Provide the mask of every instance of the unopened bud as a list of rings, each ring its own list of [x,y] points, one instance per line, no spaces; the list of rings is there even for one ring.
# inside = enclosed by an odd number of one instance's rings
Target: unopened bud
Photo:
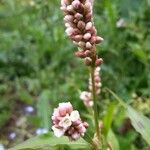
[[[79,47],[83,48],[85,46],[85,42],[81,41],[78,43]]]
[[[70,23],[65,23],[65,27],[67,28],[71,27]]]
[[[84,34],[83,38],[86,40],[89,40],[91,38],[91,34],[89,33],[85,33],[87,34]]]
[[[74,0],[72,3],[73,8],[78,9],[81,4],[79,0]]]
[[[67,11],[75,13],[73,12],[75,12],[73,6],[72,5],[68,5],[67,7]]]
[[[85,28],[85,23],[83,21],[79,21],[77,25],[78,28],[82,30]]]
[[[103,62],[103,60],[104,59],[100,58],[96,60],[96,66],[98,66],[102,64]]]
[[[92,63],[92,59],[90,57],[86,57],[84,61],[87,66],[90,66]]]
[[[94,44],[95,43],[97,39],[96,36],[92,36],[90,40],[90,43]]]
[[[73,40],[73,44],[78,45],[78,42],[74,41]]]
[[[83,36],[81,35],[77,35],[73,37],[76,42],[78,42],[82,40]]]
[[[95,26],[93,26],[90,31],[91,31],[92,34],[96,35],[97,34],[97,30],[96,30]]]
[[[102,79],[98,76],[95,77],[95,82],[100,82],[101,80]]]
[[[90,12],[85,16],[86,20],[87,21],[91,21],[92,17],[92,12]]]
[[[70,4],[70,0],[61,0],[61,5],[64,6],[69,5]]]
[[[67,31],[65,31],[68,36],[71,36],[73,34],[74,30],[74,29],[70,27],[65,30]]]
[[[65,12],[67,11],[66,6],[61,6],[60,9]]]
[[[96,38],[96,44],[97,44],[101,43],[104,39],[102,37],[98,36]]]
[[[92,27],[92,22],[88,22],[86,25],[85,29],[88,30],[90,30]]]
[[[95,86],[98,90],[101,86],[102,88],[102,83],[98,82],[100,83],[95,83]]]
[[[76,53],[75,51],[75,56],[82,58],[83,58],[87,57],[85,56],[84,51],[77,51]]]
[[[89,124],[87,122],[83,122],[84,127],[87,128],[89,127]]]
[[[86,56],[87,57],[91,56],[91,51],[90,50],[86,50],[84,53]]]
[[[86,43],[86,48],[89,49],[93,48],[92,47],[91,43],[89,42]]]
[[[79,13],[76,13],[74,17],[78,20],[79,20],[83,18],[83,15]]]
[[[78,21],[79,20],[75,19],[72,21],[76,24]]]
[[[64,17],[64,21],[67,22],[72,22],[74,18],[72,15],[67,15]]]
[[[85,13],[86,12],[90,12],[92,10],[92,6],[90,2],[86,2],[84,6]]]

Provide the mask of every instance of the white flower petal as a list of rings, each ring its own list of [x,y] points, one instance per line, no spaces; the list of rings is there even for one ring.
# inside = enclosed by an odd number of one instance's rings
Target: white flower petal
[[[80,117],[79,113],[76,109],[75,111],[72,111],[70,117],[72,122],[73,121],[77,121]]]
[[[56,137],[60,137],[64,135],[65,131],[64,129],[60,129],[56,128],[53,126],[52,127],[53,132],[54,130],[54,134]]]
[[[60,126],[66,129],[71,126],[72,122],[71,123],[71,119],[69,115],[66,115],[66,116],[62,118],[63,119],[59,122],[59,126]]]

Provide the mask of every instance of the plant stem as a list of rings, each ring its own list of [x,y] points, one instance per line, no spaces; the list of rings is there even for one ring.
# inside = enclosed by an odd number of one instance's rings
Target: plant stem
[[[100,132],[98,120],[98,115],[97,106],[96,95],[95,82],[94,78],[95,66],[92,66],[91,69],[91,73],[92,87],[92,92],[94,107],[93,106],[94,112],[94,119],[95,123],[96,133],[97,136],[99,141],[100,141]]]

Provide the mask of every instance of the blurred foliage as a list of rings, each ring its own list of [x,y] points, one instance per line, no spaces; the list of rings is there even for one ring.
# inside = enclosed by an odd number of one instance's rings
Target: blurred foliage
[[[60,6],[60,0],[4,0],[0,0],[0,121],[0,129],[4,129],[3,128],[17,108],[17,102],[37,107],[38,116],[46,115],[45,119],[42,119],[40,124],[49,128],[45,121],[47,118],[47,113],[52,111],[49,110],[42,113],[41,109],[45,106],[41,105],[43,99],[45,99],[45,105],[50,104],[51,108],[56,106],[58,102],[67,101],[71,101],[76,109],[85,111],[84,106],[79,99],[79,91],[85,89],[86,89],[88,78],[88,70],[79,59],[75,58],[73,53],[77,49],[66,37],[64,32],[63,17],[62,13],[59,8]],[[102,36],[105,40],[97,49],[100,56],[104,58],[104,63],[102,67],[102,77],[103,87],[108,87],[114,90],[117,94],[125,99],[131,99],[134,92],[139,96],[149,100],[150,94],[150,14],[150,0],[140,1],[142,0],[113,0],[96,0],[94,9],[95,13],[95,24],[98,30],[98,34]],[[126,141],[123,141],[123,136],[119,137],[121,144],[131,142],[128,137],[135,139],[136,135],[128,133]],[[110,96],[105,92],[103,92],[101,98],[107,100],[102,102],[106,107],[109,102]],[[134,106],[140,109],[141,104],[137,102]],[[38,117],[33,119],[33,122],[39,119]],[[47,101],[47,94],[50,95]],[[41,102],[38,100],[42,97]]]

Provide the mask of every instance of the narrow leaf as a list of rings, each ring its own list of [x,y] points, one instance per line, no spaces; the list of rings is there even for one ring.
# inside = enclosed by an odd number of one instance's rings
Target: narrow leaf
[[[132,107],[125,103],[124,102],[122,99],[117,96],[114,92],[109,89],[106,88],[120,103],[126,110],[127,111],[127,115],[130,119],[132,124],[136,131],[140,133],[145,141],[150,145],[150,119],[145,116],[142,114],[133,109]]]
[[[115,109],[116,104],[112,102],[113,103],[109,103],[111,104],[109,105],[106,113],[103,119],[104,127],[104,133],[106,137],[108,133],[112,123],[113,117],[113,113]]]
[[[38,116],[41,118],[42,126],[43,127],[47,129],[51,128],[50,127],[50,112],[51,108],[50,110],[49,100],[51,95],[49,94],[51,94],[49,90],[44,90],[41,94],[38,99],[37,108],[38,112]]]
[[[112,150],[119,150],[120,148],[119,147],[119,143],[113,131],[111,130],[109,130],[108,137],[107,136],[108,143],[109,141],[112,147]]]
[[[132,108],[131,106],[127,106],[127,114],[128,116],[131,120],[131,122],[133,126],[136,130],[136,131],[140,133],[147,143],[150,145],[150,119],[146,117]]]
[[[83,149],[81,150],[85,149],[88,150],[89,148],[89,144],[81,138],[77,141],[71,141],[66,137],[56,138],[58,137],[53,136],[53,134],[51,133],[43,135],[42,135],[35,137],[32,138],[14,147],[9,149],[10,150],[17,150],[34,149],[41,149],[45,147],[46,148],[50,148],[48,149],[53,150],[57,147],[59,147],[64,148],[62,147],[67,146],[71,149]]]

